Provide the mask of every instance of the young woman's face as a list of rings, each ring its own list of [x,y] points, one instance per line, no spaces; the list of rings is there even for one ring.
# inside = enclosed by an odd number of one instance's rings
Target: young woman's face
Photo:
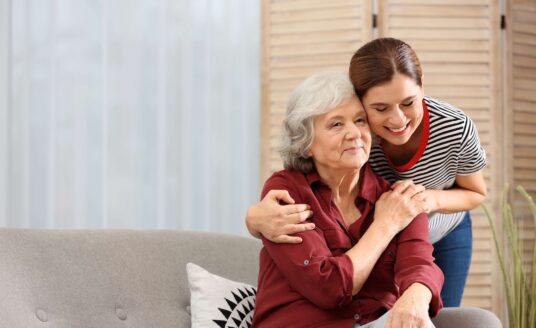
[[[407,143],[420,125],[423,117],[423,91],[421,87],[416,84],[414,80],[407,76],[396,73],[388,83],[383,84],[370,88],[362,98],[362,102],[367,114],[370,127],[373,132],[385,141],[393,145],[402,145]]]
[[[321,167],[325,170],[353,170],[361,168],[367,161],[369,156],[371,144],[371,134],[367,121],[366,114],[360,102],[355,95],[350,100],[324,114],[315,117],[313,122],[314,130],[314,137],[313,142],[309,150],[309,154],[313,159],[317,168]]]

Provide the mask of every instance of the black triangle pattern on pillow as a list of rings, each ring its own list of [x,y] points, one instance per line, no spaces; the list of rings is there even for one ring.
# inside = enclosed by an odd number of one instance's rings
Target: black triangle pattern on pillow
[[[224,298],[229,308],[218,308],[218,309],[224,317],[224,319],[213,319],[219,328],[250,328],[252,324],[256,292],[254,287],[249,287],[244,286],[232,291],[228,298]]]

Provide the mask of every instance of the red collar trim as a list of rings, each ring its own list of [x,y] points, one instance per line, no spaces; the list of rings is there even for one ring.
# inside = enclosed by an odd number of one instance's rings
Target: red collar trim
[[[390,165],[398,171],[402,172],[410,170],[421,158],[425,150],[428,143],[429,137],[430,126],[429,119],[429,114],[427,106],[424,99],[422,100],[423,107],[423,136],[419,147],[413,157],[405,164],[397,166],[392,161],[389,155],[385,151],[382,143],[380,144],[387,160]]]

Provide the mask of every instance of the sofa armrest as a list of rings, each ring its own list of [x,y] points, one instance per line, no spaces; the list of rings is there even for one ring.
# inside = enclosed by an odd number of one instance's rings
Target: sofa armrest
[[[432,320],[436,328],[449,328],[453,327],[460,328],[473,328],[477,327],[494,328],[502,328],[502,324],[495,314],[489,311],[483,309],[472,307],[461,307],[457,308],[443,308],[438,315]]]

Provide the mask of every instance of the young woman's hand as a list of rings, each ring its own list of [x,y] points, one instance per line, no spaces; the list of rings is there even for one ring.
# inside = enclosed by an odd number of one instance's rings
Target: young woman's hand
[[[425,207],[424,212],[427,213],[433,212],[438,210],[439,206],[438,199],[437,201],[438,191],[436,190],[432,190],[428,189],[423,192],[423,200],[425,204]]]
[[[294,204],[295,202],[286,190],[270,190],[260,202],[250,207],[247,212],[246,217],[246,225],[251,235],[258,238],[262,236],[271,241],[277,243],[301,243],[303,239],[298,236],[292,236],[292,234],[312,230],[315,228],[314,223],[304,223],[312,214],[309,205],[305,204]],[[290,205],[281,205],[280,202],[286,203]]]
[[[385,328],[424,328],[428,327],[429,319],[428,311],[430,302],[432,295],[430,291],[426,286],[419,283],[414,283],[407,289],[395,303],[389,314]]]
[[[383,225],[394,234],[402,230],[419,214],[425,212],[426,206],[423,193],[425,190],[424,186],[415,184],[410,180],[402,180],[393,184],[391,190],[382,194],[376,203],[375,208],[374,220]]]

